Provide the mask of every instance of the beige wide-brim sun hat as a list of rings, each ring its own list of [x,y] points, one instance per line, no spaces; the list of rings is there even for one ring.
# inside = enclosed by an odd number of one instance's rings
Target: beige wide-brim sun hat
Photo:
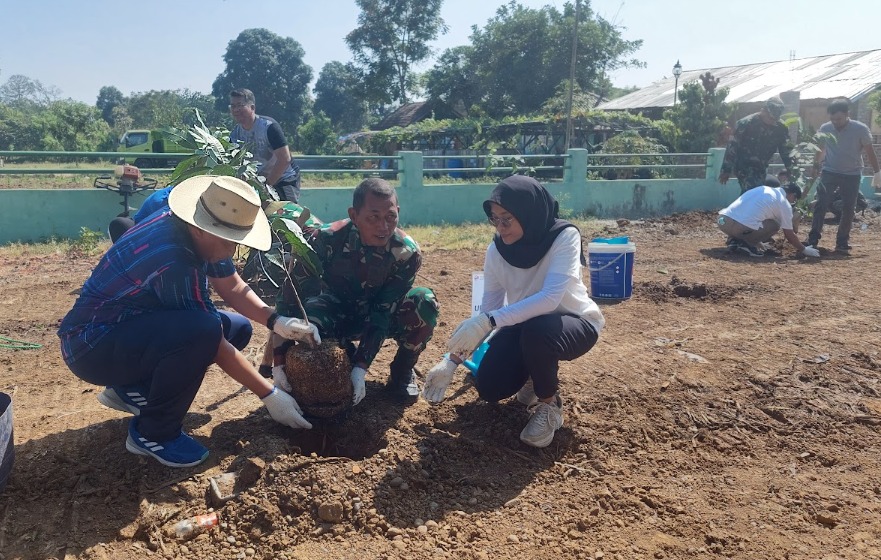
[[[218,237],[262,251],[268,250],[271,245],[271,235],[269,223],[262,210],[260,198],[252,186],[242,180],[229,176],[215,176],[208,175],[193,177],[185,180],[171,190],[168,201],[172,213],[191,225]]]

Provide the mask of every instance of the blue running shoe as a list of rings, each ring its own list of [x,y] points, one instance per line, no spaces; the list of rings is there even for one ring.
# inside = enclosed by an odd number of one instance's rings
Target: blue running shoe
[[[209,451],[193,438],[182,432],[173,440],[160,442],[152,441],[140,435],[135,427],[137,418],[130,421],[126,445],[126,449],[132,453],[152,457],[164,465],[171,467],[191,467],[201,463],[209,456]]]
[[[149,384],[141,385],[112,386],[106,387],[104,391],[97,396],[98,401],[103,405],[116,410],[133,414],[138,417],[142,408],[148,404],[147,396],[149,391]]]

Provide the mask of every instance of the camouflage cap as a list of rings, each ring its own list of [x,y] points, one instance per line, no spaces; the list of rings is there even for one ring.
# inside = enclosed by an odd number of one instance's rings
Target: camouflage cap
[[[773,117],[778,118],[783,114],[784,108],[784,104],[781,98],[777,96],[775,96],[768,99],[765,103],[764,107]]]

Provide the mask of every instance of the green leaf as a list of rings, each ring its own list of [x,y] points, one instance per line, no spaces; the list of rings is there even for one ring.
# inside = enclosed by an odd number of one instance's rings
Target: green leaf
[[[285,218],[277,217],[271,221],[272,230],[282,237],[290,244],[292,255],[300,261],[311,275],[318,277],[322,274],[323,268],[317,254],[309,244],[302,232],[302,229],[297,225],[295,221]]]
[[[236,168],[226,164],[222,164],[214,167],[212,170],[214,175],[232,176],[236,176],[237,172]]]

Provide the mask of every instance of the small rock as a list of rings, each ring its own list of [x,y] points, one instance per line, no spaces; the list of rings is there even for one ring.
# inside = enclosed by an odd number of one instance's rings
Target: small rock
[[[342,521],[343,513],[343,507],[341,503],[337,501],[333,502],[326,502],[319,505],[318,510],[319,518],[323,521],[330,523],[339,523]]]
[[[416,518],[414,521],[414,525],[417,526],[424,525],[424,521],[420,518]]]
[[[425,523],[426,527],[430,529],[430,530],[434,530],[438,528],[438,524],[435,520],[430,520]]]
[[[472,497],[468,500],[468,504],[471,505],[476,505],[478,501],[476,497]]]
[[[254,548],[249,547],[245,549],[245,555],[246,557],[250,557],[254,556],[256,552]]]
[[[406,482],[402,482],[400,485],[400,490],[404,490],[404,491],[409,489],[409,484]]]
[[[403,484],[404,484],[403,478],[399,477],[394,477],[396,478],[391,479],[389,483],[391,487],[399,487]]]
[[[512,534],[507,536],[507,541],[510,543],[519,543],[520,541],[519,537],[516,535]]]
[[[242,468],[236,477],[236,481],[240,486],[249,487],[258,481],[262,476],[266,468],[266,464],[264,460],[258,457],[250,457],[245,462]]]
[[[406,543],[403,543],[405,542],[401,540],[397,540],[392,542],[392,546],[397,549],[400,550],[404,550],[406,547]]]
[[[420,524],[421,525],[417,526],[416,531],[421,534],[425,534],[428,532],[428,528],[426,525]]]
[[[522,499],[518,498],[513,498],[504,503],[504,507],[514,507],[520,504]]]
[[[404,533],[403,532],[400,528],[394,527],[392,527],[387,530],[386,535],[387,538],[391,538],[395,537],[400,536]]]

